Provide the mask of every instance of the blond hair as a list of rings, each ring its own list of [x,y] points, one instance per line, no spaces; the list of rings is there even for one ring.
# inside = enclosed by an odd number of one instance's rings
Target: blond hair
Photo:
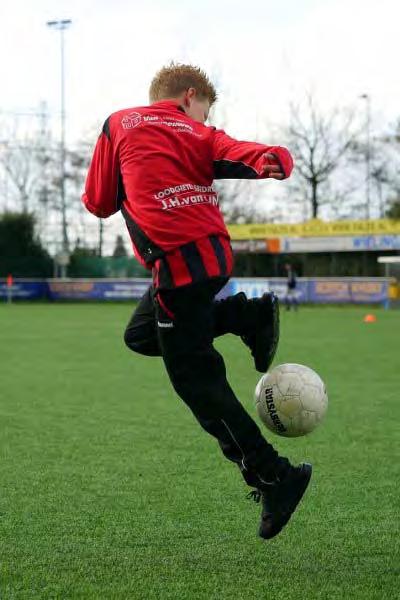
[[[191,88],[195,89],[199,98],[209,100],[210,106],[217,100],[217,91],[205,72],[197,66],[175,63],[172,62],[158,71],[152,81],[149,90],[149,97],[151,103],[170,98],[176,98],[183,92]]]

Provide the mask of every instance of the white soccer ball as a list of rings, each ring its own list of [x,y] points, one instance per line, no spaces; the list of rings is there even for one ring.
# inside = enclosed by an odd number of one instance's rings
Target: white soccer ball
[[[286,363],[277,366],[263,376],[259,381],[255,390],[255,401],[257,411],[262,421],[268,429],[279,435],[287,437],[296,437],[308,434],[321,422],[327,410],[328,400],[325,385],[317,373],[307,366],[298,364]]]

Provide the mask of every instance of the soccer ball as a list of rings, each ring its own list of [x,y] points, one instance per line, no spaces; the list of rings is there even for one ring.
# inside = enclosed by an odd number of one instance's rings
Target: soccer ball
[[[255,390],[255,401],[258,414],[267,428],[279,435],[287,437],[296,437],[308,434],[321,422],[327,410],[328,400],[325,385],[317,373],[307,366],[297,364],[286,363],[277,366],[263,376],[259,381]]]

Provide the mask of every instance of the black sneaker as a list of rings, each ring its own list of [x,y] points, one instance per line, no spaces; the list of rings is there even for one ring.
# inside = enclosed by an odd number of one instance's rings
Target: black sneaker
[[[248,494],[248,498],[252,498],[257,502],[262,501],[262,510],[259,531],[259,535],[264,539],[270,539],[276,536],[282,529],[286,525],[301,499],[309,483],[312,472],[312,464],[302,463],[296,467],[291,467],[288,473],[282,481],[265,486],[262,490],[254,490]]]
[[[279,305],[277,296],[273,293],[266,293],[260,298],[253,299],[248,301],[251,312],[251,325],[248,326],[248,331],[240,337],[246,345],[250,348],[255,363],[255,367],[257,371],[265,373],[271,365],[276,352],[279,340]]]

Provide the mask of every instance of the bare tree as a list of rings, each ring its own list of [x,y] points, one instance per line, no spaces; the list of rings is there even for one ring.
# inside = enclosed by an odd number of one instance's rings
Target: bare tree
[[[105,223],[104,219],[96,219],[86,212],[82,204],[81,198],[88,167],[98,133],[97,127],[88,128],[79,141],[65,149],[65,190],[64,203],[60,193],[61,183],[59,144],[52,138],[48,115],[43,108],[43,112],[11,113],[0,113],[0,209],[10,209],[35,214],[36,231],[42,242],[53,255],[58,252],[65,246],[65,228],[68,240],[85,240],[85,245],[95,250],[98,255],[102,255],[104,248],[110,248],[112,224]]]
[[[353,113],[336,108],[328,114],[323,114],[317,109],[315,97],[309,92],[304,108],[294,104],[290,104],[290,123],[285,132],[288,146],[293,154],[295,159],[298,189],[306,192],[306,196],[311,206],[311,214],[313,218],[317,218],[322,200],[320,191],[323,185],[328,182],[335,170],[343,164],[344,157],[348,154],[358,135],[358,131],[355,126]]]
[[[395,219],[400,219],[400,171],[399,167],[400,135],[400,119],[392,126],[389,134],[381,136],[378,140],[383,156],[378,164],[374,164],[371,175],[378,189],[378,193],[380,204],[380,211],[381,217],[385,216]]]
[[[393,197],[389,202],[389,206],[386,211],[385,216],[391,219],[393,219],[400,220],[400,192],[398,197]]]
[[[256,185],[254,181],[244,180],[216,180],[213,185],[218,193],[219,205],[221,211],[227,224],[241,224],[259,222],[264,221],[266,217],[265,213],[259,206],[258,201],[260,195],[260,188]],[[226,129],[229,135],[229,114],[227,108],[227,103],[229,103],[229,95],[224,104],[217,103],[217,108],[213,109],[209,120],[210,124],[214,124],[220,129]]]
[[[48,117],[45,106],[41,111],[29,111],[21,113],[2,113],[0,125],[1,134],[0,147],[0,167],[4,192],[3,207],[35,215],[35,230],[43,243],[47,224],[51,218],[50,207],[53,201],[54,185],[50,184],[50,177],[53,170],[52,165],[54,161],[54,149],[48,127]]]
[[[17,207],[23,212],[35,214],[37,231],[43,242],[57,252],[62,246],[61,241],[63,237],[61,228],[64,222],[67,229],[68,240],[72,232],[80,234],[78,220],[82,212],[80,198],[89,159],[89,154],[83,144],[78,151],[66,151],[65,187],[66,191],[65,203],[63,207],[60,195],[60,183],[59,152],[57,146],[49,141],[45,145],[39,136],[30,139],[7,141],[3,142],[0,147],[0,166],[7,181],[8,191],[12,206]],[[51,232],[48,228],[51,223]]]
[[[227,224],[236,224],[255,223],[265,220],[265,214],[260,210],[252,193],[254,190],[254,182],[251,182],[251,189],[247,180],[221,180],[215,182],[214,186],[218,194],[219,207]]]
[[[387,201],[386,197],[385,190],[390,182],[390,176],[388,170],[387,164],[381,163],[373,166],[371,173],[371,178],[378,195],[378,212],[380,218],[384,218],[386,213],[387,205]]]
[[[93,131],[87,134],[87,139],[81,140],[76,146],[68,155],[68,167],[66,175],[70,186],[73,186],[75,197],[79,200],[78,209],[80,218],[81,230],[81,235],[85,240],[85,225],[88,216],[86,211],[80,201],[80,197],[83,189],[85,180],[93,151],[95,135]],[[97,232],[98,236],[96,253],[99,257],[103,255],[105,220],[101,218],[97,219],[98,227]]]
[[[365,199],[364,206],[368,215],[384,218],[387,209],[390,202],[391,193],[398,194],[399,180],[397,169],[398,159],[396,155],[396,138],[393,136],[375,136],[367,143],[364,141],[356,141],[351,148],[351,159],[354,164],[362,169],[363,174],[360,178],[365,184]],[[366,174],[364,175],[365,166],[366,168]]]
[[[37,140],[26,140],[22,142],[12,141],[3,141],[0,153],[0,162],[3,169],[8,180],[11,184],[11,193],[15,200],[17,206],[19,205],[21,211],[26,213],[34,210],[40,187],[43,171],[47,162],[48,157]]]

